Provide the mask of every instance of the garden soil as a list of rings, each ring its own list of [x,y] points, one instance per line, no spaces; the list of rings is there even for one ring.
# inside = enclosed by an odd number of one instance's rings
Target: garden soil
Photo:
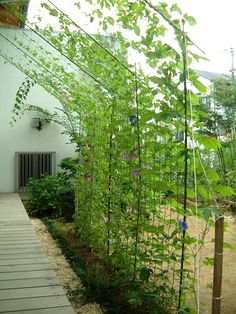
[[[229,226],[228,227],[224,234],[224,242],[232,244],[235,247],[232,249],[224,249],[223,262],[223,268],[222,291],[222,307],[221,314],[236,314],[236,217],[226,216],[225,220]],[[212,284],[213,280],[213,266],[202,266],[200,272],[200,290],[201,314],[210,314],[212,305],[212,289],[207,286],[208,282]],[[206,243],[202,250],[201,255],[201,261],[206,257],[213,258],[214,256],[214,244],[211,239],[214,239],[214,228],[212,228],[208,234],[205,240]],[[196,224],[195,220],[189,220],[189,228],[191,232],[196,232]]]

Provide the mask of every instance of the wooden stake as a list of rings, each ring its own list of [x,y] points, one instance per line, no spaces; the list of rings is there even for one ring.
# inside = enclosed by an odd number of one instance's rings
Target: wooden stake
[[[214,269],[213,284],[213,288],[212,309],[212,314],[220,314],[221,310],[221,302],[222,296],[221,292],[222,284],[222,279],[223,257],[223,253],[224,231],[224,216],[220,216],[222,217],[217,218],[215,224],[215,242]]]

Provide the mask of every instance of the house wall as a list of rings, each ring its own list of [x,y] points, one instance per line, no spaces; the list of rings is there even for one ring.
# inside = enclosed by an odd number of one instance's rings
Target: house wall
[[[26,76],[10,64],[6,64],[1,56],[0,59],[0,162],[0,192],[14,192],[16,184],[15,179],[15,152],[26,151],[34,152],[45,151],[56,151],[56,163],[58,164],[61,159],[74,155],[75,147],[73,144],[69,144],[69,140],[67,136],[61,134],[62,128],[54,123],[50,123],[43,126],[42,130],[39,131],[31,127],[32,118],[37,117],[37,113],[27,113],[18,121],[13,126],[10,126],[11,116],[11,111],[13,107],[16,93],[25,77]],[[58,101],[39,86],[35,85],[31,90],[27,101],[28,103],[46,108],[50,111],[53,111],[53,108],[61,106]]]

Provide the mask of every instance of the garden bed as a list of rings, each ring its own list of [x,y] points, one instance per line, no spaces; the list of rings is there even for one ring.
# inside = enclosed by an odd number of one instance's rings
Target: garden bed
[[[63,257],[61,252],[48,232],[44,224],[38,219],[31,219],[39,236],[43,243],[45,251],[51,260],[54,268],[62,284],[66,289],[69,294],[73,295],[73,304],[78,313],[103,313],[97,304],[83,304],[84,297],[82,291],[84,289],[82,284]],[[59,243],[67,257],[73,265],[71,267],[78,267],[77,263],[86,262],[88,267],[97,265],[102,270],[102,274],[108,279],[109,275],[101,265],[99,257],[89,251],[79,243],[73,233],[72,224],[59,222],[51,220],[45,220],[47,226]],[[234,290],[236,279],[235,266],[236,254],[236,250],[224,250],[223,286],[222,293],[223,297],[222,302],[222,314],[236,313],[236,304],[234,296]],[[212,291],[209,287],[213,277],[213,268],[204,266],[201,270],[200,295],[200,302],[205,305],[201,309],[201,314],[209,314],[211,311],[212,295]],[[226,220],[229,226],[225,233],[225,242],[230,243],[236,247],[236,220],[234,216]],[[133,313],[125,308],[127,305],[124,298],[121,293],[115,295],[115,291],[113,291],[114,295],[110,294],[103,297],[107,308],[109,308],[109,298],[112,303],[112,307],[115,307],[115,302],[123,304],[123,313]],[[207,234],[206,243],[202,251],[201,258],[214,256],[214,246],[212,240],[214,236],[214,228]],[[98,291],[94,291],[94,296],[91,295],[91,285],[86,293],[90,300],[98,298],[102,299],[102,295],[105,291],[100,291],[98,297]],[[189,227],[193,233],[196,231],[195,220],[189,220]],[[115,313],[115,310],[108,309],[108,312]],[[84,270],[77,270],[78,271],[82,274]],[[123,295],[125,292],[125,287],[123,288]],[[77,254],[78,261],[75,260]],[[104,282],[99,283],[104,286]],[[90,283],[92,285],[92,277]]]

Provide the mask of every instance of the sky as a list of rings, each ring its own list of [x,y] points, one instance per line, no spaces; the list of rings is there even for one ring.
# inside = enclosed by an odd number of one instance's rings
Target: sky
[[[198,65],[198,69],[215,72],[224,73],[228,73],[231,68],[231,57],[230,48],[235,49],[235,68],[236,66],[236,36],[235,32],[236,28],[236,0],[180,0],[176,2],[189,14],[194,16],[197,20],[197,25],[191,28],[191,32],[189,34],[193,41],[205,51],[206,55],[210,60],[210,62],[204,62]]]
[[[183,11],[195,17],[197,21],[197,25],[188,30],[188,36],[205,52],[205,56],[211,61],[202,61],[198,64],[194,64],[194,68],[207,71],[229,74],[231,67],[232,59],[230,51],[230,48],[235,49],[235,57],[233,58],[236,68],[236,34],[234,34],[236,27],[236,0],[230,0],[166,0],[167,2],[176,3],[180,6]],[[73,19],[79,21],[80,26],[84,27],[89,32],[95,33],[96,31],[90,28],[89,22],[78,17],[78,10],[73,10],[73,4],[74,0],[50,0],[65,12],[69,14]],[[37,15],[40,15],[40,0],[31,0],[29,10],[29,17],[31,18]],[[153,4],[155,0],[150,0]]]

